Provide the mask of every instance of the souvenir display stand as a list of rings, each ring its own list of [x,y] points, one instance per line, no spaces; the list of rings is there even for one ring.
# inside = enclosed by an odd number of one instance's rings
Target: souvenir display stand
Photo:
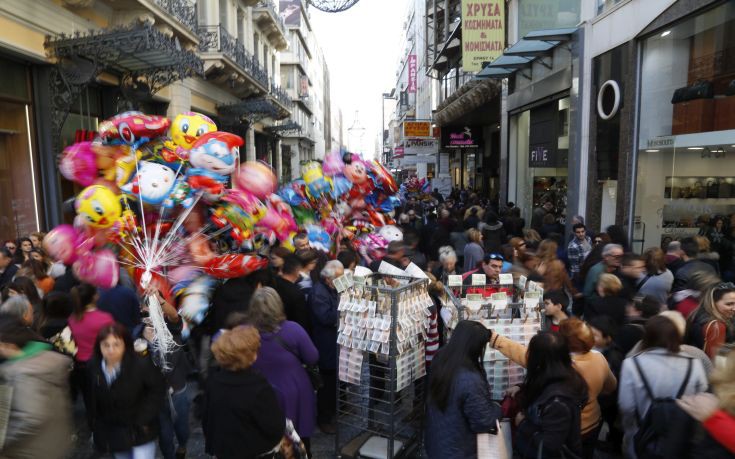
[[[425,353],[425,341],[430,308],[433,304],[428,294],[428,280],[380,274],[373,274],[364,278],[355,277],[354,282],[341,293],[338,350],[337,430],[335,438],[337,457],[348,458],[390,459],[409,456],[421,450],[421,436],[424,407],[424,391],[426,370]]]
[[[543,326],[544,315],[541,311],[543,292],[531,282],[528,290],[524,279],[522,283],[504,284],[466,285],[453,287],[445,286],[445,296],[441,313],[448,339],[459,320],[473,320],[483,323],[488,329],[527,346],[530,340]],[[525,369],[509,360],[501,353],[488,346],[484,356],[484,365],[493,399],[502,400],[507,389],[522,382],[525,375]]]

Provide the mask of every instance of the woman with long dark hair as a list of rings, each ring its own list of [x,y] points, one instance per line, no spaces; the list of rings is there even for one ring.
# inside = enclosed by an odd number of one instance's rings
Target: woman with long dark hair
[[[688,319],[687,338],[689,343],[703,350],[713,360],[722,344],[735,342],[735,284],[727,282],[715,285],[703,294],[700,305],[691,314]]]
[[[459,321],[448,344],[437,353],[432,362],[432,370],[429,382],[427,414],[427,427],[425,433],[426,449],[429,458],[446,459],[469,459],[477,457],[476,434],[494,431],[497,422],[502,416],[500,406],[491,400],[486,374],[482,365],[483,356],[491,334],[481,323],[472,321]]]
[[[527,371],[524,383],[520,393],[522,412],[517,416],[518,426],[515,449],[524,458],[539,458],[580,457],[582,453],[581,422],[581,409],[586,404],[588,389],[584,379],[573,367],[570,351],[564,336],[554,332],[542,332],[532,338],[529,344],[527,355]]]

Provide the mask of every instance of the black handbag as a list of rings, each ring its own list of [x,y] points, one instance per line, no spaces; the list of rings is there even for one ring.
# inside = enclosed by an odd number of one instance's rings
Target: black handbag
[[[698,80],[688,86],[676,89],[672,97],[671,103],[675,104],[688,101],[700,99],[709,99],[714,97],[714,89],[711,81],[702,80]]]
[[[279,345],[292,354],[297,358],[306,372],[308,377],[315,392],[322,388],[324,384],[318,365],[311,365],[303,363],[297,353],[282,339],[278,336],[274,335],[275,340],[279,343]]]

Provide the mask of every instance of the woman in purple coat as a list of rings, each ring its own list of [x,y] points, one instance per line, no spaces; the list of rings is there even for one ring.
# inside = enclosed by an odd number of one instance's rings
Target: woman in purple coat
[[[305,330],[297,323],[286,320],[283,304],[277,292],[268,286],[256,290],[250,301],[249,307],[243,318],[245,322],[257,328],[261,335],[261,348],[253,367],[265,377],[274,389],[287,418],[291,419],[297,432],[304,442],[306,449],[310,452],[310,444],[309,440],[313,433],[316,420],[316,395],[303,364],[312,365],[318,363],[318,352]]]

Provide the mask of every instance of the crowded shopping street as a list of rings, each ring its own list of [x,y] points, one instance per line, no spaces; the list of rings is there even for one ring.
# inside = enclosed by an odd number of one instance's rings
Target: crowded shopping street
[[[721,459],[735,455],[735,0],[0,0],[0,377],[0,459]]]

